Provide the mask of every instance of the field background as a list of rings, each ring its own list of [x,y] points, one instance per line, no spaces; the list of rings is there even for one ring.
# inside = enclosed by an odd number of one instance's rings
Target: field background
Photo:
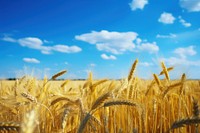
[[[143,80],[133,76],[137,63],[137,59],[133,65],[127,78],[119,80],[110,80],[106,79],[98,80],[93,79],[92,73],[89,73],[88,79],[84,81],[79,81],[63,80],[55,81],[56,78],[66,73],[66,71],[62,71],[56,74],[49,79],[38,80],[33,77],[24,76],[20,79],[14,81],[2,80],[0,82],[0,116],[1,120],[0,125],[0,131],[32,133],[34,132],[43,133],[63,133],[67,132],[74,133],[88,132],[111,133],[127,133],[131,132],[136,133],[154,133],[158,132],[163,133],[167,132],[182,133],[197,133],[200,129],[198,125],[200,121],[199,114],[200,85],[200,81],[196,80],[187,80],[184,73],[181,78],[176,80],[170,80],[169,73],[167,72],[173,68],[166,68],[163,62],[162,64],[163,70],[160,74],[153,74],[153,80]],[[160,80],[159,76],[164,74],[164,79]]]

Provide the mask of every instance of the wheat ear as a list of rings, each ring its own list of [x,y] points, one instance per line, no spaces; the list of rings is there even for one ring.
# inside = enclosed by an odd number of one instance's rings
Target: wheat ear
[[[186,75],[187,74],[183,73],[181,79],[181,84],[182,82],[180,89],[180,94],[184,93],[183,92],[184,83],[186,79]]]
[[[69,113],[69,109],[67,107],[64,111],[62,119],[62,125],[63,133],[65,128],[66,127],[67,121],[67,117]]]
[[[168,72],[174,69],[174,67],[171,67],[167,68],[167,70]],[[164,71],[161,71],[159,75],[159,76],[164,74]]]
[[[64,88],[69,82],[69,80],[67,80],[61,84],[61,88]]]
[[[91,108],[91,110],[93,110],[100,106],[102,103],[110,97],[110,93],[108,93],[110,92],[106,93],[98,98],[93,104]]]
[[[61,101],[67,101],[73,103],[75,102],[66,97],[60,97],[58,98],[57,98],[51,102],[50,106],[52,106]]]
[[[160,80],[156,74],[153,74],[154,79],[160,90],[162,93],[162,85]]]
[[[182,119],[178,121],[176,121],[172,124],[171,128],[166,132],[169,132],[174,129],[178,128],[183,127],[186,125],[199,124],[200,122],[200,118],[185,118],[187,119]]]
[[[128,76],[128,81],[129,81],[133,78],[134,72],[138,63],[138,59],[137,58],[133,64]]]
[[[116,100],[112,101],[109,101],[104,103],[103,106],[104,107],[108,107],[116,105],[121,105],[134,106],[138,106],[138,104],[127,100]]]
[[[164,73],[167,80],[168,81],[170,81],[170,77],[169,76],[168,71],[164,63],[165,62],[161,62],[162,70],[163,68],[163,73]]]
[[[0,132],[1,130],[6,131],[19,131],[20,129],[20,123],[18,122],[0,122]]]
[[[22,92],[21,95],[30,101],[34,103],[37,103],[37,99],[33,96],[27,92]]]
[[[68,71],[64,70],[62,71],[61,71],[51,77],[52,80],[54,80],[60,76],[66,73]]]

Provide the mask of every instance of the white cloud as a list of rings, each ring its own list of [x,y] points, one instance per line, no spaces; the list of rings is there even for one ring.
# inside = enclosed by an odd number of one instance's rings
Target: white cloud
[[[159,48],[156,44],[156,42],[151,43],[147,42],[146,43],[142,43],[138,45],[137,44],[137,49],[139,49],[141,51],[145,51],[151,53],[155,53],[159,51]]]
[[[170,33],[169,35],[162,35],[158,34],[157,33],[156,38],[176,38],[178,36],[175,34]]]
[[[139,62],[139,65],[147,67],[152,66],[154,64],[147,62]]]
[[[161,58],[160,60],[165,62],[166,63],[171,66],[183,65],[184,66],[200,66],[200,60],[196,61],[192,61],[185,58],[177,57],[172,57],[168,58]]]
[[[51,43],[46,41],[47,40],[42,41],[41,39],[35,37],[31,37],[21,38],[17,40],[10,37],[4,37],[3,40],[5,41],[12,42],[16,42],[20,44],[21,46],[31,48],[29,49],[33,49],[40,50],[42,52],[40,53],[47,54],[51,54],[52,52],[53,51],[65,53],[76,53],[81,51],[82,49],[79,47],[74,45],[74,46],[61,45],[45,46],[42,44],[46,43]]]
[[[102,53],[101,57],[106,60],[116,60],[117,58],[113,55],[107,56],[109,55],[103,54]]]
[[[177,17],[179,18],[179,21],[182,25],[186,27],[190,27],[191,25],[191,23],[186,22],[181,16]]]
[[[22,38],[18,40],[19,44],[24,47],[27,47],[35,49],[42,49],[42,44],[43,44],[42,40],[38,39],[40,38],[30,37],[26,37],[28,38]]]
[[[184,47],[183,49],[183,47],[175,49],[174,52],[174,53],[178,55],[182,58],[186,58],[188,56],[192,56],[196,54],[197,52],[194,50],[194,46],[190,46],[188,47]]]
[[[134,10],[132,11],[139,9],[143,10],[142,9],[146,6],[144,5],[148,4],[148,0],[132,0],[131,4],[130,2],[129,4],[131,8],[131,10]]]
[[[190,46],[186,47],[181,47],[174,50],[173,53],[177,55],[172,57],[166,58],[161,58],[160,60],[165,62],[169,65],[174,66],[178,65],[183,66],[200,66],[200,60],[195,60],[197,61],[191,60],[191,58],[188,59],[187,57],[189,56],[193,56],[196,55],[197,52],[194,50],[194,46]]]
[[[138,38],[136,40],[136,44],[138,44],[139,45],[142,41],[142,39]]]
[[[2,39],[3,41],[10,42],[14,43],[18,41],[17,40],[8,36],[4,36]]]
[[[142,40],[141,38],[137,38],[137,36],[138,34],[134,32],[111,32],[104,30],[103,30],[99,32],[93,31],[91,33],[87,33],[80,35],[74,37],[78,40],[79,40],[87,42],[91,44],[96,45],[96,47],[99,51],[103,51],[108,52],[114,54],[122,54],[127,51],[135,52],[139,52],[143,51],[151,53],[155,53],[159,51],[159,47],[156,44],[156,42],[150,43],[146,41],[148,40]]]
[[[29,63],[33,63],[37,64],[41,62],[40,61],[34,58],[23,58],[23,61]]]
[[[180,5],[181,7],[186,9],[190,12],[199,12],[200,10],[200,0],[180,0]]]
[[[173,24],[175,20],[175,17],[170,13],[163,12],[158,20],[160,22],[166,24]]]
[[[64,53],[76,53],[81,51],[81,48],[77,46],[73,46],[61,45],[56,45],[52,47],[52,50]]]
[[[110,32],[106,30],[103,30],[99,32],[95,31],[90,32],[92,33],[87,33],[80,35],[75,36],[75,39],[90,43],[90,44],[94,44],[98,50],[103,51],[109,52],[113,54],[121,54],[125,52],[126,51],[133,51],[134,47],[135,49],[135,45],[133,42],[137,37],[137,33],[133,32],[114,32],[116,31]]]

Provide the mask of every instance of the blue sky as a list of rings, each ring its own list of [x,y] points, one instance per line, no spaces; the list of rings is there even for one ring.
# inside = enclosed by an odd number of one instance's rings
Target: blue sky
[[[11,0],[0,0],[0,70],[0,78],[16,77],[20,77],[26,74],[35,76],[40,79],[45,75],[50,76],[61,70],[65,69],[69,72],[62,78],[86,78],[89,71],[93,72],[95,78],[122,78],[126,77],[135,59],[138,58],[139,62],[136,74],[139,77],[148,79],[151,78],[153,73],[159,73],[161,69],[160,66],[160,61],[164,61],[167,66],[173,66],[176,68],[170,74],[172,78],[180,78],[182,73],[186,73],[188,78],[200,78],[200,22],[200,0],[107,0],[55,0],[19,0],[15,1]]]

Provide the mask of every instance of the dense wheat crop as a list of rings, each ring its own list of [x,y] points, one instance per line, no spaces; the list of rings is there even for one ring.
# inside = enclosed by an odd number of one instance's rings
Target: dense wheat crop
[[[66,71],[62,71],[54,75],[50,79],[46,78],[41,81],[34,78],[25,76],[15,81],[0,81],[0,132],[43,133],[65,133],[69,132],[74,133],[90,132],[109,133],[160,133],[164,132],[185,133],[197,133],[200,129],[198,125],[200,122],[199,112],[200,86],[200,82],[196,80],[195,81],[187,80],[185,73],[178,80],[170,80],[170,73],[173,73],[173,67],[166,67],[162,61],[161,65],[162,71],[152,75],[152,80],[143,80],[134,76],[134,72],[137,71],[137,67],[138,59],[133,64],[129,74],[126,79],[118,80],[110,80],[106,79],[98,80],[94,80],[91,72],[86,81],[72,81],[68,80],[62,81],[53,81],[58,77],[66,73]],[[164,79],[161,80],[160,75],[163,75]]]

